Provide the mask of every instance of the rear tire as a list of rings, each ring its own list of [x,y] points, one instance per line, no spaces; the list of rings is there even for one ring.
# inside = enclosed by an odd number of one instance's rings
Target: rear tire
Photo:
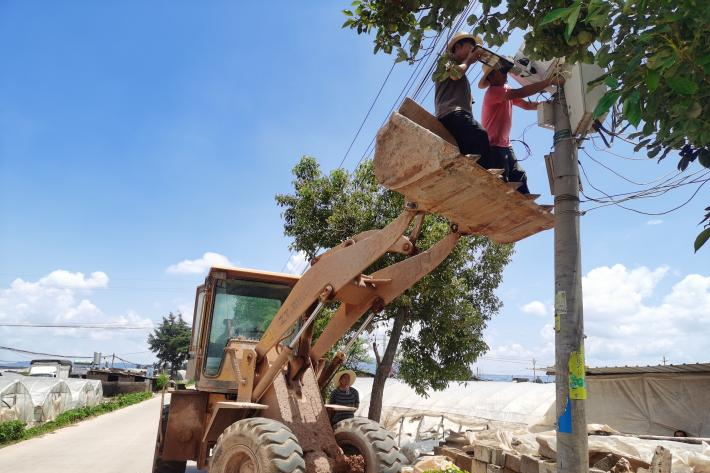
[[[162,447],[160,444],[160,438],[164,439],[168,421],[169,411],[169,405],[165,405],[163,408],[159,426],[160,431],[156,440],[156,446],[153,465],[153,473],[185,473],[186,467],[186,461],[168,461],[160,459],[160,455],[162,452]]]
[[[352,455],[361,454],[365,460],[365,473],[397,473],[401,470],[402,464],[406,462],[404,455],[400,453],[393,435],[378,423],[363,417],[348,418],[337,423],[334,429],[336,441],[346,455]]]
[[[237,421],[226,429],[218,439],[209,462],[209,473],[306,473],[302,449],[295,436],[289,428],[280,422],[270,419],[257,417]]]

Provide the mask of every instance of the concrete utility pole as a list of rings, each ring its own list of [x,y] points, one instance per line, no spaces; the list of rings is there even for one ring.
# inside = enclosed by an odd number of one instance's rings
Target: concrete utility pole
[[[563,87],[559,91],[554,100],[554,112],[555,124],[553,165],[554,171],[555,221],[555,351],[557,434],[557,471],[567,473],[585,473],[589,472],[587,427],[585,409],[586,389],[584,359],[584,345],[579,216],[579,171],[576,142],[573,138]]]

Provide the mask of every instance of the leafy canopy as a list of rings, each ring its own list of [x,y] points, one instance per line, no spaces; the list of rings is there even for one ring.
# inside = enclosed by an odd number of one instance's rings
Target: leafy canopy
[[[148,343],[150,350],[154,352],[162,365],[170,365],[173,370],[177,370],[186,361],[188,353],[191,333],[191,329],[182,318],[180,313],[174,314],[171,311],[167,317],[163,317],[160,325],[148,337]]]
[[[649,158],[664,159],[672,150],[680,150],[679,170],[684,170],[696,159],[703,167],[710,167],[710,9],[705,0],[508,0],[479,0],[482,15],[468,14],[467,22],[490,46],[500,46],[507,41],[512,31],[518,29],[525,32],[525,51],[534,59],[566,58],[567,62],[595,62],[608,72],[602,79],[609,89],[594,112],[597,117],[614,107],[625,124],[636,129],[630,138],[639,140],[636,151],[646,148]],[[347,19],[343,26],[364,34],[374,31],[375,51],[396,52],[398,61],[414,61],[420,53],[426,32],[438,33],[452,26],[461,29],[455,22],[458,15],[468,9],[469,0],[355,0],[352,9],[344,10]],[[443,54],[434,75],[435,80],[441,80],[458,70],[450,67],[450,58]],[[696,239],[696,249],[710,237],[710,221],[706,215],[706,229]]]
[[[407,314],[400,349],[400,377],[422,394],[429,388],[444,389],[450,380],[466,380],[471,378],[470,365],[488,348],[481,337],[487,321],[502,307],[494,292],[501,282],[502,272],[512,253],[512,246],[495,244],[483,237],[466,237],[461,239],[452,254],[435,270],[378,314],[375,321],[383,322],[403,313]],[[305,252],[310,258],[360,232],[384,227],[399,215],[404,205],[403,197],[376,184],[371,161],[364,161],[352,175],[342,169],[337,169],[325,176],[314,158],[305,155],[294,168],[293,193],[276,195],[276,201],[283,209],[285,235],[294,238],[290,249]],[[447,234],[450,226],[441,218],[429,215],[424,222],[422,234],[417,243],[419,249],[424,250]],[[401,255],[386,254],[366,271],[371,272],[402,259]]]

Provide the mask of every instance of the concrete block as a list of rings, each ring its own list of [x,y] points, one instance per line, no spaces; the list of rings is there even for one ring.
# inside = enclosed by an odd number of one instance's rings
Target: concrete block
[[[461,452],[455,456],[455,459],[452,459],[457,467],[470,472],[473,472],[475,459],[471,455]]]
[[[539,473],[556,473],[557,471],[556,462],[540,461],[538,466],[539,468]]]
[[[528,455],[521,455],[521,473],[540,473],[539,468],[539,462],[537,458],[532,457]]]
[[[650,473],[671,473],[672,453],[666,448],[662,446],[657,446],[654,452],[651,463],[650,468]]]
[[[469,471],[472,473],[488,473],[487,466],[488,468],[488,463],[482,462],[478,460],[473,459],[472,462],[471,468]]]
[[[499,466],[492,464],[488,464],[487,467],[487,473],[500,473],[502,472],[502,468]]]
[[[506,451],[505,456],[505,468],[518,473],[521,471],[521,458],[517,455]]]
[[[483,445],[474,445],[474,459],[487,463],[491,463],[491,447]]]
[[[491,447],[491,458],[490,463],[494,465],[502,467],[505,466],[505,452],[499,448]]]

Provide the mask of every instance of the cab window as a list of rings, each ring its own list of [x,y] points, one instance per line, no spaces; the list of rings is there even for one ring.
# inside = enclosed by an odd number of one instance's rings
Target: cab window
[[[207,376],[216,376],[219,372],[225,347],[229,339],[239,337],[252,340],[260,340],[275,315],[290,292],[292,287],[278,284],[240,280],[217,280],[214,293],[213,314],[211,320],[204,371]]]

